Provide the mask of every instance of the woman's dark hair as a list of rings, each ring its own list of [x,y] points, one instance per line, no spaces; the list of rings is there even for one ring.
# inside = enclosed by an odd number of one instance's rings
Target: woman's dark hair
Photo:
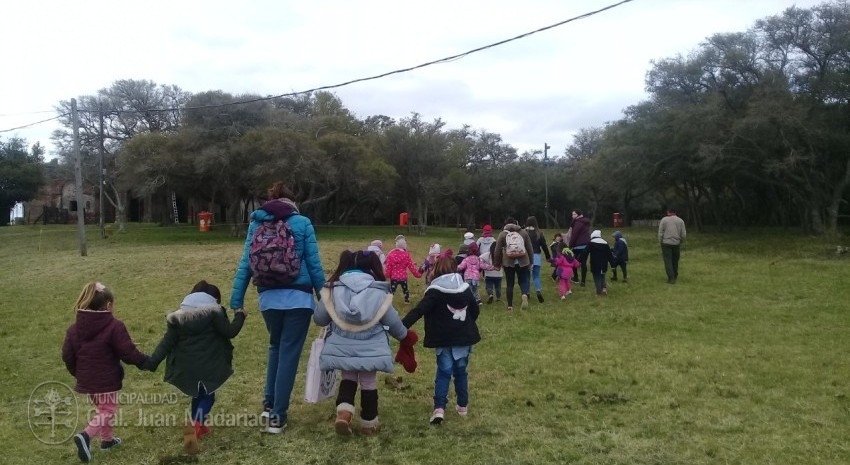
[[[278,181],[273,184],[267,190],[266,196],[266,200],[270,200],[282,198],[286,198],[294,201],[294,194],[282,181]]]
[[[535,228],[535,229],[539,229],[538,221],[537,220],[535,216],[530,216],[526,218],[525,226],[527,227],[531,226]]]
[[[379,256],[374,252],[367,250],[360,250],[356,252],[345,250],[340,254],[339,263],[337,268],[328,280],[329,285],[339,280],[341,275],[347,271],[358,270],[372,275],[376,281],[386,281],[386,279]]]
[[[221,294],[219,288],[216,286],[211,284],[204,280],[201,280],[192,288],[191,293],[195,293],[200,292],[205,293],[215,298],[217,303],[221,303]]]
[[[517,224],[517,220],[516,219],[512,217],[508,217],[509,218],[506,218],[505,222],[506,226],[508,224]]]
[[[583,211],[580,209],[576,209],[578,208],[574,209],[571,211],[575,213],[579,216],[581,216],[583,215]]]
[[[495,253],[496,247],[496,241],[495,241],[490,244],[489,251],[491,258],[491,262]]]

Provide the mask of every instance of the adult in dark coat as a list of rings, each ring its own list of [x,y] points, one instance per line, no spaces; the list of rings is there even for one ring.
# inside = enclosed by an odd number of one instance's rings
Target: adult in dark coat
[[[590,220],[584,216],[582,210],[575,208],[572,212],[571,230],[569,240],[569,248],[573,250],[576,258],[581,264],[580,282],[573,277],[573,282],[577,282],[583,287],[585,286],[587,273],[588,246],[590,243]]]

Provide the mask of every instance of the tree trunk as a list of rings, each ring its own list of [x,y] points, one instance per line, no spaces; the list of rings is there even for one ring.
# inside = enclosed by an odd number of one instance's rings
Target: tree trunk
[[[843,200],[843,194],[845,190],[850,182],[850,158],[849,156],[845,164],[845,171],[843,176],[839,182],[833,188],[829,204],[826,209],[827,219],[827,230],[830,235],[837,235],[838,231],[838,217],[840,205]]]

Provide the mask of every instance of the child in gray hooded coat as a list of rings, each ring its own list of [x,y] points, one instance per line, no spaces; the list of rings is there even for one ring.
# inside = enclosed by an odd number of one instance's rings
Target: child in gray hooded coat
[[[360,433],[365,436],[377,433],[379,427],[378,410],[377,371],[391,373],[394,368],[393,357],[384,326],[388,328],[389,334],[400,341],[416,337],[415,333],[406,329],[392,303],[392,295],[378,255],[368,250],[354,252],[342,251],[337,269],[320,293],[321,299],[313,317],[314,322],[322,327],[330,324],[331,334],[327,339],[320,358],[320,368],[324,370],[341,369],[342,377],[336,401],[337,418],[335,424],[336,432],[341,435],[352,435],[351,423],[355,410],[354,404],[358,381],[361,387]]]

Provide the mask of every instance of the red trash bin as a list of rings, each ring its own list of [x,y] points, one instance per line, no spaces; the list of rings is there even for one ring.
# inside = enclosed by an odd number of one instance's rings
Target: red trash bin
[[[622,227],[623,223],[622,214],[618,213],[613,213],[613,226],[616,228]]]
[[[206,232],[210,231],[213,214],[211,212],[203,211],[198,213],[199,225],[199,232]]]
[[[399,226],[407,226],[408,222],[408,213],[406,212],[402,212],[399,216]]]

